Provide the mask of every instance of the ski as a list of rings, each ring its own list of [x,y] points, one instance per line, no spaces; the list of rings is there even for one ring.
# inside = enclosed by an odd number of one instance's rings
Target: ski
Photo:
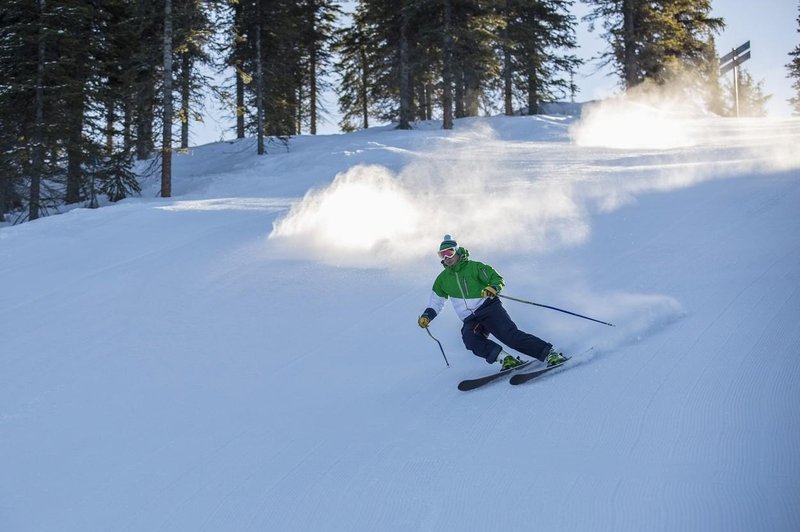
[[[533,361],[526,361],[518,366],[495,373],[474,379],[470,379],[462,381],[458,384],[458,389],[462,391],[467,391],[472,390],[494,381],[511,373],[519,370],[525,367]]]
[[[534,379],[564,365],[571,358],[567,358],[559,364],[552,366],[536,370],[523,373],[518,373],[512,376],[509,383],[513,385],[519,385]]]

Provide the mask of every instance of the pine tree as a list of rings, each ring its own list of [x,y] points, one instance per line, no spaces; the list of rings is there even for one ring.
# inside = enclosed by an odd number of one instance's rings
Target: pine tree
[[[319,96],[322,91],[329,88],[329,84],[325,80],[330,71],[332,56],[331,48],[333,44],[335,28],[334,23],[341,11],[339,7],[330,0],[305,0],[299,5],[300,11],[301,25],[300,29],[302,50],[301,69],[298,78],[298,99],[300,103],[298,107],[298,122],[297,131],[299,132],[303,123],[307,121],[310,133],[314,136],[317,132],[320,112],[324,112]]]
[[[515,91],[524,93],[528,114],[537,114],[540,102],[564,96],[574,90],[574,85],[569,75],[580,63],[574,55],[569,55],[568,51],[577,47],[574,28],[577,21],[568,13],[572,2],[563,0],[506,0],[503,11],[506,26],[503,35],[504,79],[504,99],[506,114],[510,114],[512,105],[511,96]]]
[[[800,115],[800,45],[797,45],[788,55],[793,59],[786,65],[789,71],[788,77],[793,79],[792,87],[795,91],[795,95],[788,100],[793,107],[796,115]],[[798,33],[800,33],[800,14],[797,19],[798,27]]]
[[[583,0],[593,6],[593,11],[586,17],[593,31],[599,21],[602,25],[605,39],[609,42],[610,49],[601,56],[607,63],[613,63],[625,88],[629,89],[648,79],[660,84],[682,77],[687,73],[697,76],[705,84],[712,73],[708,65],[711,60],[713,47],[713,36],[724,27],[723,19],[710,16],[711,0],[665,0],[657,2],[644,0]]]
[[[320,73],[327,69],[329,42],[332,38],[332,18],[338,10],[329,0],[306,0],[299,2],[284,0],[238,0],[233,5],[233,36],[228,55],[228,63],[235,65],[238,78],[236,83],[237,115],[241,116],[238,129],[249,129],[257,134],[257,152],[264,153],[266,135],[285,142],[286,137],[297,134],[305,122],[316,128],[319,109]],[[254,107],[256,112],[247,112]]]
[[[47,79],[46,45],[52,31],[46,24],[46,12],[41,4],[22,1],[8,1],[0,13],[0,77],[4,85],[0,93],[0,120],[3,124],[0,133],[2,141],[2,163],[3,169],[1,191],[3,203],[0,207],[0,213],[22,208],[26,200],[35,202],[34,212],[29,209],[27,216],[38,217],[39,193],[41,180],[45,171],[42,145],[49,140],[52,131],[44,129],[45,106],[50,107],[43,86]],[[30,193],[36,180],[40,183],[36,197],[32,198]],[[34,149],[37,153],[38,161],[34,166]],[[38,126],[33,126],[38,116]]]
[[[339,58],[334,67],[340,78],[337,90],[339,102],[339,109],[342,115],[339,125],[342,130],[348,132],[361,128],[365,129],[369,127],[370,114],[376,114],[371,105],[371,85],[372,74],[371,67],[375,62],[374,56],[375,52],[365,19],[364,7],[360,4],[353,16],[353,23],[350,28],[336,31],[333,49]]]
[[[604,65],[613,64],[623,86],[628,90],[644,81],[644,73],[639,60],[645,53],[649,33],[648,29],[654,26],[655,13],[651,2],[646,0],[583,0],[594,9],[585,18],[589,23],[589,31],[595,31],[599,22],[603,31],[603,37],[609,44],[609,49],[601,54],[600,59]]]
[[[0,163],[3,171],[0,175],[0,214],[4,214],[10,210],[21,209],[23,204],[23,193],[30,166],[30,153],[27,142],[29,135],[29,128],[25,126],[32,123],[33,117],[30,113],[36,69],[35,52],[37,48],[33,29],[36,25],[36,21],[31,12],[25,9],[21,2],[6,2],[0,12],[0,77],[3,81],[3,87],[0,91],[0,119],[4,125],[0,129],[1,152]]]
[[[709,111],[718,115],[725,115],[725,109],[723,92],[719,74],[720,66],[715,43],[713,36],[710,41],[710,45],[706,52],[705,69],[703,76],[705,83],[703,88],[705,95],[706,107]]]
[[[456,69],[455,76],[456,89],[455,94],[456,117],[477,116],[482,106],[489,107],[490,96],[496,94],[501,72],[501,65],[496,52],[497,46],[496,38],[502,23],[493,2],[470,2],[457,5],[454,11],[454,27],[456,39],[455,54]]]
[[[342,55],[338,65],[343,68],[343,82],[338,89],[340,109],[343,113],[344,128],[352,126],[352,117],[361,115],[363,120],[367,121],[364,111],[380,120],[406,122],[400,126],[407,128],[411,113],[409,108],[412,104],[410,76],[419,26],[413,22],[414,14],[411,0],[396,2],[388,0],[359,0],[352,27],[339,33],[336,47]]]
[[[443,38],[442,43],[442,85],[443,129],[449,130],[453,128],[453,88],[454,54],[453,15],[453,0],[443,0],[442,27]]]
[[[158,71],[163,62],[163,19],[164,7],[163,2],[136,1],[134,5],[133,18],[127,23],[132,24],[135,33],[134,50],[131,67],[133,74],[131,85],[134,100],[131,104],[132,135],[137,159],[142,160],[150,158],[155,150],[154,124],[157,99]]]
[[[116,150],[115,139],[121,136],[121,151],[127,154],[133,150],[133,115],[137,92],[136,78],[138,73],[137,56],[140,50],[134,6],[126,0],[114,0],[103,3],[102,27],[98,30],[103,36],[103,44],[98,52],[96,61],[101,69],[103,80],[98,88],[98,98],[102,106],[105,122],[103,133],[105,137],[105,153],[110,155]]]
[[[243,69],[247,47],[247,38],[245,12],[241,1],[231,1],[231,8],[226,22],[225,17],[220,17],[222,21],[221,25],[228,38],[226,43],[222,44],[220,48],[222,53],[226,53],[226,64],[234,69],[234,90],[233,105],[236,123],[235,130],[237,139],[245,138],[245,117],[247,108],[245,98],[245,86],[252,81],[252,76]],[[230,100],[229,96],[223,93],[223,98]]]
[[[207,76],[200,74],[199,67],[211,65],[212,61],[208,51],[215,29],[211,18],[214,1],[206,0],[183,0],[174,3],[174,44],[176,80],[180,97],[180,104],[177,111],[177,117],[181,124],[180,149],[188,148],[190,138],[190,124],[194,121],[202,122],[202,106],[201,92],[211,84],[211,79]]]
[[[97,43],[91,36],[95,23],[96,12],[82,3],[66,1],[59,6],[59,20],[68,21],[65,25],[71,28],[70,32],[52,43],[58,50],[57,78],[63,80],[59,85],[61,90],[53,91],[63,109],[62,117],[64,125],[64,144],[66,152],[66,185],[65,200],[67,204],[77,203],[82,199],[81,190],[85,175],[84,168],[86,153],[91,140],[84,138],[84,128],[93,88],[89,82],[96,74],[94,59]]]
[[[3,21],[0,37],[5,46],[0,46],[0,74],[7,83],[7,90],[0,91],[0,116],[5,126],[0,134],[3,151],[4,182],[0,189],[2,209],[20,208],[27,197],[28,219],[34,219],[65,203],[76,203],[87,199],[95,205],[95,193],[111,181],[117,180],[115,198],[139,191],[130,171],[130,159],[117,152],[114,146],[104,142],[105,126],[104,112],[108,107],[109,83],[117,74],[117,67],[109,58],[113,55],[112,32],[115,9],[124,4],[122,0],[109,0],[100,6],[77,0],[65,0],[55,3],[39,0],[33,2],[20,0],[9,3],[2,13]]]
[[[171,197],[171,189],[172,135],[173,105],[173,55],[174,51],[173,42],[173,23],[172,0],[165,0],[164,11],[162,52],[163,56],[162,75],[162,101],[163,107],[162,128],[162,146],[161,155],[162,159],[161,172],[161,197]]]
[[[647,59],[643,64],[644,76],[661,84],[682,76],[687,72],[701,79],[706,73],[706,67],[711,53],[715,53],[713,37],[725,26],[721,18],[710,17],[711,7],[711,0],[670,0],[656,3],[654,27],[650,28],[652,34],[648,36]]]
[[[363,119],[365,110],[379,119],[398,122],[400,128],[409,127],[412,120],[433,118],[434,101],[441,101],[442,115],[459,117],[475,115],[494,89],[498,79],[499,63],[495,53],[496,36],[500,21],[494,10],[494,3],[486,0],[405,0],[401,3],[382,0],[360,0],[355,14],[353,27],[340,34],[337,49],[342,53],[343,83],[339,86],[340,107],[346,118],[347,127],[353,127],[352,117],[359,116]]]

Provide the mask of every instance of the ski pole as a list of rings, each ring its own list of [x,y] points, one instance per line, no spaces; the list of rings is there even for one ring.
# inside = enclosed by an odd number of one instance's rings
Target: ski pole
[[[433,336],[428,327],[425,327],[426,332],[428,333],[431,338],[437,342],[441,351],[447,366],[448,367],[450,367],[449,363],[447,359],[441,343],[440,341]]]
[[[540,307],[546,308],[568,314],[585,319],[606,325],[614,327],[615,325],[610,323],[599,320],[569,311],[551,306],[546,305],[520,299],[506,295],[498,294],[499,297],[523,303]]]

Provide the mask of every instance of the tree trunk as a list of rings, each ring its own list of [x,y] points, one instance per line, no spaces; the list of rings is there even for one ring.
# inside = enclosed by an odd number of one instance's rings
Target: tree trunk
[[[423,121],[426,120],[426,111],[425,88],[425,84],[421,82],[418,82],[415,89],[417,102],[416,110],[416,114],[417,120]]]
[[[467,116],[478,116],[479,112],[479,107],[480,87],[476,77],[474,76],[470,76],[465,79],[466,82],[465,87],[465,99]]]
[[[88,81],[88,73],[85,66],[89,60],[89,54],[87,49],[83,48],[75,50],[75,70],[71,77],[74,88],[67,93],[67,107],[64,118],[67,138],[67,166],[65,200],[66,204],[73,204],[81,201],[81,188],[84,181],[83,168],[86,162],[84,151],[83,130],[87,104],[86,89]],[[83,34],[88,34],[91,30],[91,22],[87,20],[78,30]]]
[[[539,103],[538,92],[538,81],[535,69],[532,66],[528,71],[528,115],[533,115],[538,114],[538,107]]]
[[[237,71],[236,78],[236,139],[243,139],[245,136],[245,112],[244,89],[244,83],[240,74]]]
[[[106,135],[105,148],[106,154],[110,156],[113,151],[114,137],[114,125],[116,120],[115,109],[115,105],[110,96],[106,106],[106,122],[105,137]]]
[[[369,75],[368,62],[365,45],[361,44],[359,50],[361,65],[361,84],[359,89],[361,92],[361,103],[362,109],[361,109],[363,120],[363,128],[368,130],[369,124],[368,97]]]
[[[5,220],[6,209],[9,202],[10,177],[4,175],[0,175],[0,223],[4,222]]]
[[[624,75],[626,88],[629,89],[638,84],[638,67],[636,55],[636,29],[635,20],[636,0],[623,0],[623,34],[624,56]]]
[[[31,153],[31,180],[29,202],[29,220],[39,219],[40,214],[41,184],[44,167],[44,153],[43,149],[44,137],[44,93],[43,89],[46,54],[44,28],[44,14],[46,6],[45,0],[39,0],[39,32],[37,41],[37,67],[35,93],[35,111],[34,134]]]
[[[302,135],[302,130],[303,114],[304,88],[302,82],[298,80],[295,92],[295,96],[297,104],[294,108],[294,113],[293,126],[297,135]]]
[[[242,65],[241,56],[242,56],[240,40],[242,24],[242,2],[234,2],[235,38],[235,53],[236,83],[235,91],[236,93],[236,135],[237,139],[243,139],[245,136],[245,113],[244,82],[240,72]]]
[[[399,81],[400,99],[399,122],[398,129],[410,129],[411,103],[412,98],[411,94],[410,79],[409,51],[408,34],[408,15],[407,10],[404,5],[401,9],[401,18],[399,56]]]
[[[443,85],[442,103],[443,111],[443,129],[448,130],[453,129],[453,97],[452,93],[453,77],[453,41],[451,20],[452,18],[452,0],[444,0],[443,26],[443,73],[442,71]]]
[[[172,0],[165,0],[164,21],[163,66],[163,104],[164,108],[162,145],[161,197],[171,197],[172,127],[173,114],[172,91],[173,66],[172,61],[173,50],[172,41],[173,37],[172,18]]]
[[[181,149],[187,149],[189,141],[189,125],[191,113],[190,108],[191,79],[192,63],[191,56],[187,53],[182,54],[182,62],[181,69],[182,73],[181,86],[181,141],[180,145]]]
[[[455,118],[462,118],[466,117],[464,99],[465,98],[463,68],[459,67],[455,76],[454,91],[454,96]]]
[[[132,140],[131,131],[133,122],[132,117],[132,107],[131,103],[126,101],[124,105],[124,110],[122,131],[123,139],[122,138],[123,146],[123,151],[126,155],[130,154],[133,145]]]
[[[503,63],[504,99],[504,110],[506,116],[513,116],[513,103],[512,99],[513,95],[512,74],[513,74],[511,62],[512,58],[509,43],[507,26],[510,22],[509,9],[509,0],[505,0],[503,9],[506,24],[503,30]]]
[[[152,155],[153,149],[153,114],[154,86],[151,77],[151,72],[148,66],[145,76],[147,77],[141,90],[137,95],[137,111],[135,116],[136,128],[135,142],[137,159],[142,160],[148,159]]]
[[[6,207],[8,203],[8,191],[10,183],[10,178],[4,175],[0,174],[0,223],[4,222],[5,220]]]
[[[131,131],[133,135],[132,142],[138,160],[146,160],[152,155],[153,147],[153,102],[155,98],[154,75],[151,60],[144,44],[152,38],[149,32],[149,26],[153,17],[148,8],[148,3],[144,0],[138,0],[136,11],[136,19],[138,23],[138,37],[141,41],[139,53],[144,56],[137,59],[138,67],[136,68],[134,98],[131,111],[132,123]]]
[[[317,135],[317,60],[317,43],[313,42],[309,50],[309,102],[310,124],[310,135]],[[309,5],[310,30],[313,34],[315,30],[315,2],[311,1]]]
[[[260,2],[257,9],[256,38],[256,92],[257,114],[257,154],[262,156],[265,152],[264,139],[264,115],[263,92],[264,87],[263,72],[262,39],[261,33],[262,31],[261,23]]]
[[[309,101],[310,123],[310,135],[317,135],[317,76],[316,72],[317,68],[317,64],[316,49],[312,47],[310,61],[309,84]]]
[[[433,116],[433,104],[434,106],[433,98],[434,90],[433,85],[430,81],[425,84],[425,98],[426,116],[426,120],[432,120]]]
[[[80,90],[81,94],[80,101],[75,101],[76,109],[70,110],[73,115],[69,128],[67,154],[68,161],[67,166],[67,177],[65,202],[68,204],[73,204],[81,201],[80,191],[82,180],[82,169],[84,161],[83,154],[81,147],[83,136],[84,106],[83,89]]]

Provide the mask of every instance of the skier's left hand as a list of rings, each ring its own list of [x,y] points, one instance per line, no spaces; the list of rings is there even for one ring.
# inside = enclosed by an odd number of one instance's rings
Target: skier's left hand
[[[486,286],[481,292],[481,296],[485,298],[493,299],[497,296],[498,290],[496,287],[492,286]]]

